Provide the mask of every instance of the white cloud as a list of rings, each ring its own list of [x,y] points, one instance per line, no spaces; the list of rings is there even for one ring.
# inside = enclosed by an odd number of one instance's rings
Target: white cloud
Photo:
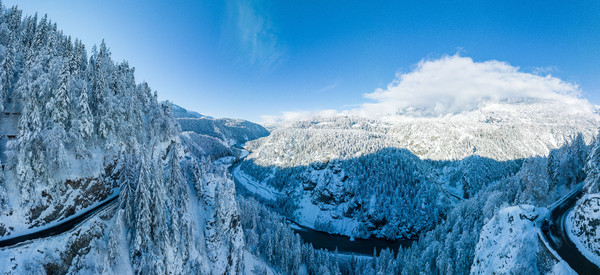
[[[494,60],[483,62],[474,62],[471,58],[454,55],[434,60],[423,60],[417,64],[413,70],[407,73],[398,73],[395,80],[390,83],[385,89],[377,89],[371,93],[364,94],[365,98],[374,102],[363,103],[356,108],[339,112],[328,110],[322,113],[316,112],[287,112],[278,117],[270,117],[271,121],[291,120],[306,117],[312,114],[327,115],[355,115],[374,118],[400,114],[414,116],[438,116],[475,110],[479,107],[489,103],[518,102],[541,100],[553,100],[562,102],[579,110],[591,111],[593,106],[586,100],[579,98],[580,91],[577,85],[548,75],[543,76],[519,71],[519,67],[514,67],[507,63]]]
[[[340,86],[340,80],[338,79],[337,78],[334,82],[315,91],[315,93],[323,93],[334,89]]]
[[[288,121],[292,121],[310,118],[311,117],[318,117],[316,116],[325,117],[329,117],[337,115],[339,111],[332,109],[325,109],[327,110],[311,111],[288,111],[284,112],[279,116],[275,116],[265,115],[261,116],[262,122],[268,124],[281,122]]]
[[[285,49],[278,39],[275,28],[264,9],[259,5],[249,0],[233,0],[228,2],[228,8],[229,26],[227,31],[233,32],[240,51],[240,61],[245,64],[255,66],[265,70],[270,70],[279,64],[284,57]]]
[[[494,102],[529,100],[557,100],[572,104],[583,104],[588,102],[577,98],[580,92],[576,84],[563,81],[550,75],[544,76],[522,72],[518,68],[499,61],[474,62],[471,58],[454,55],[435,60],[425,60],[420,62],[412,72],[397,75],[397,78],[384,89],[378,89],[371,93],[365,94],[365,98],[374,100],[374,103],[363,103],[360,108],[350,111],[363,116],[374,117],[397,114],[405,114],[419,116],[435,116],[460,113],[473,110],[482,104]]]

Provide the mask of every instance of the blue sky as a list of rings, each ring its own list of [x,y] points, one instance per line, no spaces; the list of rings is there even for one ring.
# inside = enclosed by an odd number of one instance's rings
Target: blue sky
[[[519,67],[520,71],[552,76],[578,84],[583,96],[595,104],[600,103],[600,2],[596,1],[279,1],[138,1],[92,0],[84,1],[49,0],[3,1],[6,6],[18,5],[26,14],[45,13],[66,33],[83,40],[89,48],[105,39],[116,61],[127,60],[136,68],[137,81],[145,80],[158,91],[160,99],[168,99],[186,108],[213,116],[242,118],[258,121],[265,115],[276,116],[288,111],[344,110],[353,108],[371,100],[363,96],[394,82],[398,73],[412,72],[422,60],[433,60],[458,53],[477,62],[497,60]]]

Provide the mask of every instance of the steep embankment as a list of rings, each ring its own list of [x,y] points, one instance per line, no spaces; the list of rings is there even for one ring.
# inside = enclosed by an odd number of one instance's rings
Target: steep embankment
[[[5,9],[0,6],[0,106],[16,123],[2,123],[2,172],[0,176],[0,238],[9,238],[23,232],[33,231],[68,222],[91,206],[102,201],[119,188],[120,194],[116,205],[89,217],[78,227],[57,235],[0,250],[0,273],[119,273],[163,274],[169,272],[178,274],[195,273],[240,273],[243,267],[243,239],[233,182],[225,176],[224,170],[189,152],[195,150],[211,154],[219,149],[204,148],[196,143],[194,149],[186,147],[191,136],[180,137],[180,129],[174,118],[169,104],[160,104],[147,83],[135,83],[133,69],[126,63],[113,63],[108,47],[104,43],[88,52],[82,43],[65,35],[45,17],[23,16],[17,8]]]
[[[490,274],[494,273],[515,274],[539,274],[544,267],[537,266],[544,263],[538,261],[538,255],[541,244],[538,240],[537,228],[535,226],[534,221],[540,216],[544,215],[548,209],[539,208],[529,205],[522,205],[504,209],[494,216],[482,229],[475,251],[475,257],[471,271],[472,274]]]
[[[585,257],[598,266],[600,266],[600,211],[600,194],[596,193],[594,194],[589,194],[581,198],[567,217],[565,223],[568,236],[575,244],[577,248]]]

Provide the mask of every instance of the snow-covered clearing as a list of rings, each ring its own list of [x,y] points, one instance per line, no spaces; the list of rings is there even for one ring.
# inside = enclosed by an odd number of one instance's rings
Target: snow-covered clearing
[[[360,223],[354,219],[340,215],[336,209],[328,210],[323,210],[317,205],[313,203],[310,197],[307,193],[303,193],[300,200],[299,199],[298,208],[294,214],[294,221],[300,225],[306,227],[321,231],[353,237],[357,237],[358,229]]]

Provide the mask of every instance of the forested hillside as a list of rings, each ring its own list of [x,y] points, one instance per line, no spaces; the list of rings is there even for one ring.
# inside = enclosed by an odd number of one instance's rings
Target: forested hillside
[[[126,61],[118,63],[113,61],[108,47],[104,42],[88,51],[80,41],[63,34],[46,16],[23,16],[21,10],[0,6],[0,109],[4,112],[3,121],[13,120],[17,123],[2,123],[2,175],[0,183],[0,238],[4,239],[30,232],[44,225],[50,226],[115,193],[120,193],[118,200],[82,226],[64,234],[0,251],[0,269],[2,273],[137,273],[141,274],[188,273],[241,273],[243,242],[233,184],[218,167],[189,153],[179,136],[180,129],[172,115],[170,104],[160,104],[147,83],[136,83],[133,69]]]
[[[473,190],[471,197],[460,199],[449,199],[449,208],[440,217],[440,222],[419,234],[419,239],[408,248],[402,249],[395,255],[389,251],[384,251],[376,257],[353,257],[334,253],[324,254],[305,245],[292,234],[288,224],[254,199],[238,198],[242,211],[242,223],[248,248],[280,271],[306,270],[311,274],[346,272],[353,274],[371,274],[379,272],[385,274],[486,274],[492,272],[529,272],[535,274],[551,272],[562,274],[571,270],[566,263],[557,261],[538,239],[536,226],[534,220],[545,213],[547,208],[582,181],[594,182],[598,159],[593,157],[599,147],[596,141],[587,146],[580,135],[571,142],[551,151],[547,157],[532,157],[510,163],[514,173],[500,177],[488,177],[499,172],[488,167],[503,167],[493,165],[491,160],[476,157],[460,162],[435,162],[430,166],[447,173],[440,178],[454,177],[467,181],[485,183]],[[384,215],[394,214],[394,208],[385,206],[370,214]],[[255,193],[262,203],[274,205]],[[579,222],[588,224],[592,216]]]
[[[245,142],[269,135],[269,132],[262,126],[245,120],[224,118],[217,119],[202,117],[204,118],[178,118],[177,120],[183,131],[190,131],[216,138],[223,141],[228,146],[243,144]]]
[[[522,169],[523,161],[534,156],[551,156],[550,162],[557,162],[549,151],[572,142],[575,157],[592,140],[600,121],[597,115],[591,112],[571,109],[567,106],[559,109],[561,102],[531,99],[511,103],[486,105],[474,111],[440,117],[422,117],[400,116],[378,120],[355,117],[334,117],[316,118],[286,123],[276,128],[270,136],[249,142],[246,147],[251,153],[236,171],[236,178],[273,189],[271,193],[288,194],[266,198],[277,202],[282,212],[303,225],[323,231],[364,238],[374,235],[387,238],[412,237],[428,230],[444,220],[455,201],[471,198],[496,181],[514,175]],[[572,160],[550,165],[561,172],[552,174],[553,180],[575,173],[575,166],[581,166],[584,160],[578,157]]]
[[[493,102],[487,98],[465,111],[438,114],[404,106],[413,113],[399,111],[376,119],[338,114],[283,122],[268,128],[245,120],[211,118],[159,100],[149,84],[136,82],[134,69],[125,61],[115,63],[105,42],[91,48],[65,34],[47,16],[25,15],[17,8],[7,8],[0,3],[0,242],[52,229],[112,198],[117,197],[71,228],[46,237],[33,238],[0,248],[0,274],[389,274],[558,273],[570,271],[565,262],[555,258],[538,239],[539,221],[559,198],[584,185],[584,193],[567,218],[570,234],[582,252],[597,261],[600,257],[597,234],[600,184],[600,116],[593,110],[559,100],[569,96],[517,97]],[[389,250],[359,256],[315,249],[294,232],[296,224],[328,233],[336,233],[354,238],[412,239],[395,254]]]

